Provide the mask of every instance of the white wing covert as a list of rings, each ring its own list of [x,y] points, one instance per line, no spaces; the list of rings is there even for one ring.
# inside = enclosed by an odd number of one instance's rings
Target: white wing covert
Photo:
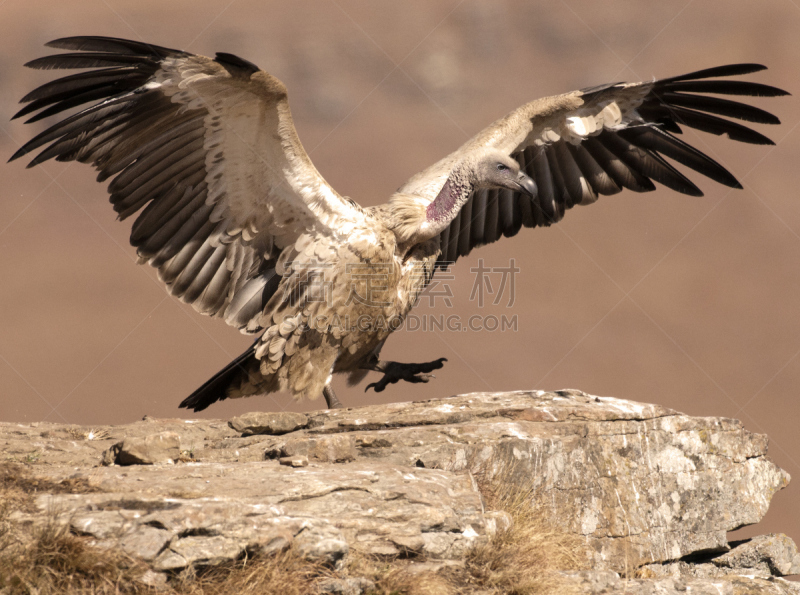
[[[491,147],[508,152],[537,184],[539,194],[533,198],[507,190],[481,190],[474,192],[453,221],[441,234],[442,254],[436,266],[443,267],[481,245],[517,234],[521,227],[548,226],[561,220],[568,208],[594,203],[600,195],[615,194],[626,188],[640,193],[655,190],[654,181],[687,195],[702,196],[701,190],[666,160],[665,156],[729,187],[742,188],[733,175],[713,159],[675,136],[686,126],[746,143],[775,144],[762,134],[719,115],[764,124],[779,124],[778,118],[765,111],[746,104],[703,94],[759,96],[788,95],[785,91],[764,84],[735,80],[709,80],[717,77],[742,75],[766,69],[758,64],[737,64],[713,68],[651,82],[610,84],[529,102],[486,128],[453,153],[409,180],[398,192],[418,195],[433,201],[454,165],[468,153]]]

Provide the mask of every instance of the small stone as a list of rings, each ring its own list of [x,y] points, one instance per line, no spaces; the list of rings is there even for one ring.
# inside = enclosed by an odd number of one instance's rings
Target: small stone
[[[283,457],[279,459],[279,463],[282,465],[294,467],[304,467],[308,466],[308,457],[303,455],[296,455],[294,456],[289,456]]]
[[[323,580],[318,583],[318,589],[320,593],[339,595],[361,595],[375,590],[375,583],[372,581],[363,577],[341,579],[332,578]]]
[[[252,412],[231,419],[228,424],[231,428],[245,436],[258,434],[279,435],[286,434],[308,426],[308,416],[300,413],[290,412],[280,412],[276,413],[264,412]]]
[[[428,533],[423,533],[422,537],[424,541],[424,553],[433,558],[443,558],[452,557],[450,551],[456,539],[454,534],[446,532],[432,532]]]
[[[221,535],[215,535],[209,536],[200,535],[196,536],[188,536],[172,542],[169,549],[186,560],[187,564],[217,565],[236,558],[242,553],[242,548],[237,539]]]
[[[321,461],[335,463],[340,463],[354,460],[357,454],[355,450],[352,437],[345,434],[337,434],[335,435],[316,438],[310,441],[309,456],[314,459]]]
[[[486,528],[485,530],[488,535],[493,535],[499,532],[504,532],[510,529],[513,524],[513,520],[510,514],[504,511],[486,511],[484,514],[486,524]]]
[[[387,448],[392,446],[392,442],[383,437],[371,436],[368,435],[357,438],[355,442],[355,445],[360,448]]]
[[[273,532],[267,532],[266,536],[254,542],[248,543],[248,551],[265,555],[274,554],[285,550],[289,548],[294,537],[291,532],[284,530],[278,530],[277,534]]]
[[[154,571],[150,569],[138,578],[139,582],[157,590],[163,589],[167,587],[167,576],[163,573]]]
[[[106,466],[111,466],[116,464],[119,454],[121,443],[118,443],[113,445],[106,450],[102,454],[101,465]]]
[[[331,566],[336,566],[348,553],[349,547],[341,530],[329,524],[316,524],[303,529],[294,539],[294,546],[301,555],[309,560],[318,561]]]
[[[413,554],[420,554],[426,545],[420,533],[415,535],[396,535],[390,538],[390,540],[394,546],[396,546],[401,553],[406,555]]]
[[[310,440],[307,438],[292,438],[283,443],[280,449],[280,455],[283,457],[290,457],[303,455],[304,456],[308,455],[310,444]]]
[[[89,535],[100,540],[112,538],[117,536],[123,531],[124,523],[124,519],[115,511],[87,511],[82,514],[73,514],[70,521],[70,529],[75,533],[81,535]]]
[[[160,552],[163,547],[171,539],[172,535],[169,531],[146,526],[140,528],[136,531],[124,536],[117,542],[116,547],[132,555],[148,561],[153,560]]]
[[[182,556],[169,549],[167,549],[160,554],[153,563],[153,567],[155,570],[170,571],[182,569],[188,567],[188,561]]]
[[[310,459],[324,462],[339,463],[351,461],[355,459],[357,455],[352,437],[345,434],[337,434],[337,435],[308,438],[296,438],[288,440],[281,448],[282,456],[287,457],[305,455]]]
[[[171,463],[180,456],[180,436],[174,432],[163,432],[142,437],[127,438],[121,442],[114,445],[103,453],[102,464],[107,465],[115,464],[124,465]]]

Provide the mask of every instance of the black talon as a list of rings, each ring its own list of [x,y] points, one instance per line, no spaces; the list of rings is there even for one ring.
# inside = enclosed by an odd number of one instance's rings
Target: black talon
[[[383,372],[384,376],[377,382],[369,383],[365,389],[366,393],[371,387],[376,393],[381,392],[390,384],[394,384],[401,380],[404,380],[411,383],[426,383],[431,379],[436,377],[431,371],[442,368],[446,358],[440,358],[434,361],[423,363],[377,362],[364,366],[373,371]]]

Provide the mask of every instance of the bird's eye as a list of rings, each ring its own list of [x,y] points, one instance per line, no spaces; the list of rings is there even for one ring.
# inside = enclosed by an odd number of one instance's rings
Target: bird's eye
[[[508,169],[509,168],[505,165],[501,163],[498,163],[497,166],[496,165],[498,171],[504,171]]]

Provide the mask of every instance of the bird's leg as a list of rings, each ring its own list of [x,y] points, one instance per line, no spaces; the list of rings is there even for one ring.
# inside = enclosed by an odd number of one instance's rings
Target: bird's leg
[[[327,403],[328,409],[336,409],[343,408],[342,403],[338,399],[331,385],[327,383],[323,389],[323,395]]]
[[[427,383],[430,379],[435,377],[431,372],[442,367],[447,358],[440,358],[431,362],[421,363],[404,363],[389,361],[380,361],[376,358],[364,364],[362,367],[374,371],[381,372],[385,375],[377,382],[371,383],[366,387],[365,392],[371,388],[377,392],[381,392],[390,384],[394,384],[400,380],[404,380],[413,383]]]

